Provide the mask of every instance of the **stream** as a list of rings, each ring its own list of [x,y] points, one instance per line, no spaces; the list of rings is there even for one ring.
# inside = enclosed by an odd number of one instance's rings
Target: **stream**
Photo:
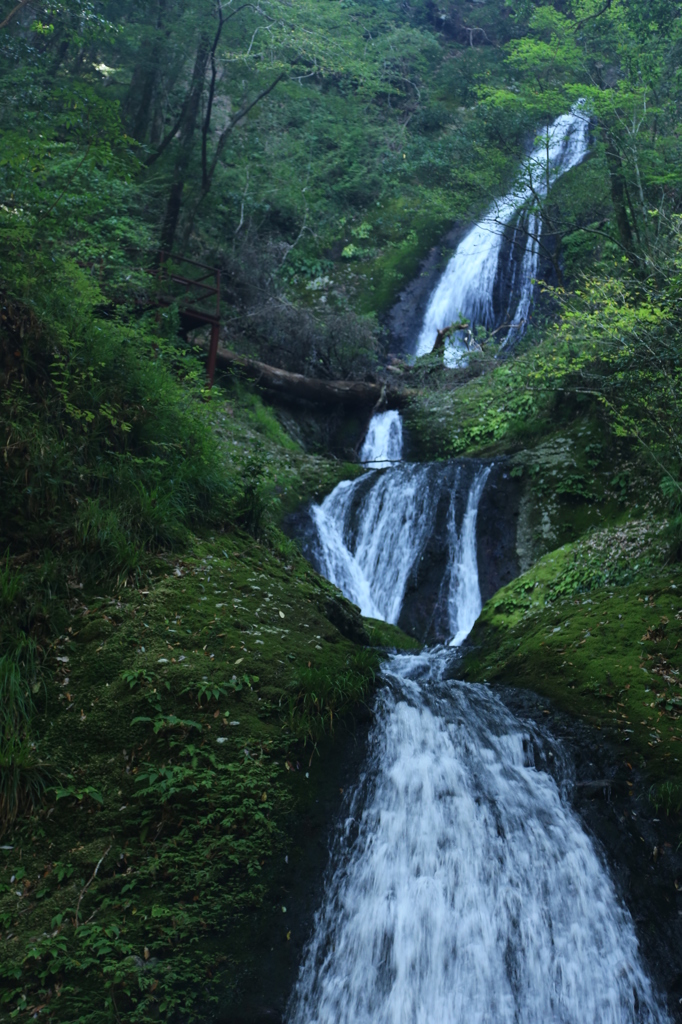
[[[511,710],[490,687],[458,680],[459,649],[481,611],[479,551],[479,505],[494,476],[494,464],[470,458],[435,464],[403,463],[403,422],[396,411],[373,416],[359,460],[369,469],[360,478],[341,482],[323,502],[310,508],[309,556],[319,570],[368,616],[411,627],[421,635],[445,639],[415,654],[394,654],[384,665],[365,762],[346,799],[333,842],[323,893],[286,1012],[287,1024],[663,1024],[670,1019],[641,961],[633,918],[617,892],[602,851],[586,831],[571,802],[575,781],[572,761],[547,730]],[[539,212],[528,212],[528,199],[547,195],[551,182],[581,161],[587,153],[589,118],[580,102],[569,113],[557,119],[531,153],[518,184],[462,241],[431,295],[417,345],[417,355],[431,350],[438,330],[463,316],[490,329],[502,323],[505,344],[523,331],[531,305],[542,226]],[[457,364],[467,351],[456,333],[445,350],[446,363]],[[506,301],[495,308],[495,291],[506,280]],[[512,245],[505,251],[504,236],[512,230]],[[428,563],[429,587],[421,584]]]
[[[288,1008],[287,1024],[634,1024],[669,1020],[641,961],[632,917],[618,896],[602,856],[571,806],[572,768],[559,743],[531,723],[514,715],[488,687],[457,680],[458,647],[470,630],[481,608],[477,559],[477,512],[491,466],[469,460],[444,466],[400,464],[401,426],[397,412],[375,416],[361,458],[369,465],[391,465],[340,484],[312,513],[319,537],[320,569],[366,614],[397,622],[408,577],[428,537],[444,478],[450,495],[448,538],[435,614],[448,619],[450,643],[391,657],[385,665],[366,762],[345,806],[334,842],[322,900]]]

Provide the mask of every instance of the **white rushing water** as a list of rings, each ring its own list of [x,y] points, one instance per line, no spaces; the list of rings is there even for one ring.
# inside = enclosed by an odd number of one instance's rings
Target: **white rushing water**
[[[483,220],[476,225],[461,242],[430,298],[416,349],[418,357],[433,350],[438,331],[462,319],[468,320],[472,328],[480,324],[491,330],[495,325],[493,301],[495,283],[498,278],[505,228],[518,218],[513,234],[510,258],[512,262],[510,292],[513,299],[512,306],[501,313],[501,322],[510,325],[503,336],[503,345],[522,333],[528,318],[539,258],[542,223],[540,212],[535,208],[525,215],[521,211],[546,197],[554,181],[584,159],[589,144],[589,117],[581,100],[569,114],[562,115],[542,134],[524,166],[524,172],[508,195],[496,203]],[[448,343],[445,354],[446,364],[457,365],[466,350],[458,335]],[[523,255],[516,259],[519,248]]]
[[[428,649],[417,655],[393,655],[384,666],[385,687],[378,693],[368,761],[348,801],[334,845],[323,897],[288,1008],[286,1024],[671,1024],[641,963],[633,921],[616,892],[605,865],[570,805],[570,768],[558,745],[510,712],[489,687],[457,681],[457,645],[468,635],[481,609],[476,539],[479,504],[492,467],[467,461],[436,465],[405,465],[341,483],[314,513],[322,554],[322,571],[368,614],[397,622],[408,576],[438,525],[441,505],[444,568],[439,597],[447,616],[451,646]],[[368,432],[367,461],[386,450],[386,419]]]
[[[449,519],[449,534],[451,539],[450,568],[448,594],[448,618],[452,637],[450,646],[459,646],[470,632],[482,608],[478,571],[476,526],[480,499],[490,472],[490,467],[483,467],[476,475],[468,495],[466,509],[460,530],[457,530],[455,504],[453,499]]]
[[[377,473],[368,491],[365,476],[355,481],[343,481],[312,513],[321,543],[322,555],[321,572],[368,616],[396,623],[400,613],[408,577],[415,561],[430,532],[434,511],[433,495],[427,485],[428,469],[417,464]],[[354,537],[351,528],[351,513],[354,502],[361,503]]]
[[[402,420],[398,411],[390,410],[373,416],[370,422],[360,456],[360,462],[367,465],[371,468],[383,468],[402,459],[403,445],[403,439]]]
[[[392,657],[385,671],[390,683],[379,695],[368,763],[349,803],[335,846],[324,898],[289,1007],[288,1024],[662,1024],[670,1019],[658,1004],[640,960],[632,918],[620,902],[603,864],[547,766],[560,760],[560,752],[537,737],[487,687],[443,680],[454,653],[441,650]]]
[[[409,578],[435,529],[441,502],[448,501],[440,614],[446,619],[444,630],[456,645],[468,634],[481,609],[476,550],[476,524],[478,505],[491,467],[478,465],[464,494],[462,466],[449,477],[430,464],[402,464],[378,473],[369,473],[354,481],[342,481],[320,506],[313,506],[311,512],[320,542],[320,571],[367,615],[397,624]],[[399,461],[402,456],[402,424],[397,411],[373,416],[362,452],[362,460],[371,465],[386,465],[386,460]]]

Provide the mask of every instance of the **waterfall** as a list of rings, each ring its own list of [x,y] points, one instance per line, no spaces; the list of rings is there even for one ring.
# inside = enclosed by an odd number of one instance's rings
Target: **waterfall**
[[[392,657],[385,670],[389,685],[379,693],[370,756],[363,776],[350,797],[333,851],[324,897],[289,1006],[287,1024],[662,1024],[670,1020],[660,1006],[640,960],[632,918],[620,902],[605,867],[548,767],[556,764],[563,775],[561,750],[510,713],[487,687],[449,681],[448,667],[456,652],[444,650]]]
[[[539,258],[542,221],[540,213],[535,211],[524,213],[524,208],[546,197],[554,181],[583,160],[588,148],[589,120],[582,100],[570,112],[557,118],[540,139],[524,166],[524,172],[508,195],[496,203],[483,220],[476,225],[461,242],[430,298],[416,349],[417,356],[430,352],[433,348],[438,331],[461,319],[467,319],[474,329],[478,324],[490,329],[505,323],[511,324],[503,337],[503,347],[522,333],[528,318]],[[494,289],[500,268],[500,259],[506,228],[517,218],[512,245],[512,259],[519,247],[522,251],[522,259],[515,261],[509,306],[496,317],[493,303]],[[447,365],[457,365],[466,350],[460,335],[450,341],[445,354]],[[516,242],[520,234],[522,238],[520,246]]]
[[[371,475],[352,482],[344,481],[312,512],[323,550],[322,572],[358,605],[363,614],[393,623],[398,621],[408,577],[413,565],[430,533],[435,511],[434,495],[428,485],[429,467],[411,465]]]
[[[457,646],[465,639],[481,609],[476,542],[478,510],[492,467],[470,459],[450,463],[396,466],[341,483],[312,513],[318,536],[320,570],[367,614],[397,623],[408,585],[429,545],[436,545],[442,565],[434,615],[444,615],[451,645],[425,649],[418,655],[394,655],[384,664],[368,759],[356,787],[349,793],[333,847],[324,892],[287,1011],[287,1024],[671,1024],[642,965],[632,917],[619,899],[604,862],[570,806],[571,766],[557,743],[511,713],[488,686],[457,681]],[[399,451],[395,420],[374,418],[362,455],[371,464]]]
[[[417,566],[425,546],[434,533],[441,510],[447,504],[447,526],[443,540],[442,582],[433,611],[440,631],[458,644],[468,634],[481,609],[476,550],[476,522],[478,506],[491,467],[469,462],[465,471],[463,464],[438,465],[404,464],[380,472],[372,471],[353,481],[342,481],[321,504],[310,510],[319,540],[318,568],[367,616],[398,623],[408,581]],[[387,459],[400,460],[402,453],[402,428],[399,413],[390,412],[373,417],[362,452],[362,459],[371,465],[385,465]]]
[[[360,456],[360,462],[372,468],[383,468],[387,465],[402,460],[403,442],[402,420],[398,411],[391,410],[373,416],[370,422]]]
[[[457,531],[455,500],[451,504],[449,521],[450,545],[450,579],[448,599],[448,621],[452,637],[451,646],[459,646],[468,635],[480,613],[482,606],[478,573],[476,535],[476,526],[479,502],[486,482],[490,473],[490,466],[479,469],[469,492],[466,509],[461,527]]]

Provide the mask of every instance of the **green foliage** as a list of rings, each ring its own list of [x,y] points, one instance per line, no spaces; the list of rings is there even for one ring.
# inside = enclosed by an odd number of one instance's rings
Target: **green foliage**
[[[318,742],[328,733],[333,733],[335,721],[343,717],[366,696],[369,680],[373,678],[377,663],[375,651],[357,653],[352,667],[349,671],[331,674],[327,669],[304,669],[297,678],[289,684],[289,689],[294,691],[288,702],[289,726],[293,734],[305,742],[310,742],[315,749]]]
[[[0,410],[4,441],[4,513],[0,530],[0,544],[20,550],[47,544],[73,561],[72,571],[80,572],[86,562],[90,576],[127,575],[140,571],[149,553],[186,543],[189,531],[225,518],[235,487],[216,455],[206,408],[201,403],[201,390],[193,382],[194,368],[179,345],[138,324],[96,317],[97,293],[73,265],[51,263],[49,281],[42,278],[45,267],[38,259],[32,268],[11,263],[5,270],[17,274],[5,284],[4,319],[0,335],[6,370]],[[29,287],[31,305],[16,299],[16,293]]]
[[[682,809],[682,785],[678,782],[668,779],[661,783],[655,784],[650,788],[649,794],[649,798],[654,807],[655,813],[659,815],[661,808],[668,817],[675,814],[679,814]]]
[[[239,678],[234,674],[229,681],[221,681],[205,679],[189,685],[184,692],[196,693],[197,703],[200,708],[204,699],[208,704],[212,700],[218,701],[229,694],[242,691],[244,686],[252,688],[252,683],[258,684],[259,676],[254,676],[250,679],[249,674],[244,674]]]
[[[48,1000],[55,1021],[105,1021],[113,1015],[134,1022],[169,1019],[203,1020],[217,999],[224,1001],[242,980],[253,949],[248,922],[269,920],[271,897],[278,890],[283,848],[291,849],[294,817],[314,801],[312,782],[297,767],[311,758],[303,743],[315,737],[319,753],[328,756],[330,727],[367,695],[380,658],[375,650],[364,652],[336,631],[324,614],[332,587],[318,578],[292,547],[279,554],[242,533],[227,533],[196,547],[195,555],[179,555],[137,588],[131,584],[110,598],[78,590],[59,642],[58,661],[46,685],[47,715],[34,717],[33,728],[54,776],[44,797],[51,806],[14,823],[3,869],[14,882],[0,891],[0,923],[20,936],[0,963],[5,1014]],[[312,777],[325,770],[318,755],[306,767]],[[400,644],[403,635],[393,626],[390,639]]]
[[[41,668],[40,649],[35,633],[35,625],[28,598],[26,580],[18,570],[12,570],[8,556],[0,572],[0,833],[9,827],[18,815],[31,811],[41,800],[49,779],[49,771],[41,762],[30,739],[31,721],[35,710],[34,698],[40,687]]]
[[[51,773],[48,767],[39,760],[33,744],[19,734],[9,736],[5,734],[0,745],[0,836],[14,823],[17,816],[32,812],[39,805],[47,791],[51,778]]]
[[[264,486],[264,478],[265,470],[262,459],[258,457],[260,453],[256,452],[243,468],[241,491],[235,505],[235,510],[237,522],[256,538],[261,537],[265,529],[269,510],[268,496]]]
[[[232,914],[254,909],[262,899],[261,861],[281,843],[281,834],[272,819],[273,803],[282,796],[278,791],[278,771],[269,761],[245,758],[240,762],[229,762],[208,750],[183,742],[173,754],[176,764],[141,764],[132,800],[147,856],[126,872],[125,865],[133,852],[103,841],[97,847],[95,871],[88,865],[87,876],[106,871],[117,880],[105,886],[97,901],[97,915],[85,915],[86,878],[79,878],[80,866],[57,865],[39,896],[51,903],[64,887],[72,902],[53,914],[50,931],[30,942],[23,961],[45,990],[57,985],[61,996],[55,1006],[61,1020],[89,1019],[95,1000],[97,1020],[122,1011],[129,1021],[145,1022],[160,1014],[167,1019],[180,1010],[191,1019],[198,1019],[203,994],[196,985],[197,971],[212,973],[220,984],[230,983],[225,960],[208,947],[192,955],[198,931],[222,927],[224,901],[216,897],[222,889],[231,894]],[[145,946],[132,942],[133,925],[126,926],[126,916],[138,914]],[[21,1011],[23,992],[9,989],[4,990]],[[143,897],[145,890],[156,891],[151,903]]]

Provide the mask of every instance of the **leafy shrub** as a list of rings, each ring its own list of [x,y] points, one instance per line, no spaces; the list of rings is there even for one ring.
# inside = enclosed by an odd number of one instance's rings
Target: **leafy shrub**
[[[378,663],[377,652],[369,650],[358,652],[347,672],[330,675],[327,669],[304,669],[297,681],[290,683],[288,689],[293,692],[288,705],[289,725],[293,733],[305,742],[310,741],[314,747],[325,734],[333,732],[335,720],[347,713],[366,696],[369,684],[373,680]]]
[[[260,538],[264,532],[267,520],[269,501],[265,487],[264,479],[265,471],[262,463],[257,457],[249,460],[243,468],[240,493],[236,499],[234,507],[237,523],[244,528],[256,539]]]
[[[0,397],[0,416],[4,445],[3,515],[0,521],[0,546],[18,553],[48,546],[70,558],[76,572],[86,568],[91,577],[139,572],[148,553],[183,545],[190,531],[220,524],[226,518],[236,489],[217,452],[198,378],[199,367],[185,355],[173,337],[166,338],[143,323],[125,323],[97,316],[98,293],[76,267],[58,262],[47,269],[38,255],[21,280],[15,262],[17,255],[5,237],[8,272],[5,279],[0,347],[5,370]],[[15,297],[29,283],[31,302]]]
[[[653,805],[657,815],[662,808],[668,818],[673,814],[679,814],[682,809],[682,787],[678,782],[668,779],[662,783],[651,786],[649,792],[649,800]]]
[[[33,696],[39,687],[39,653],[37,641],[31,634],[32,618],[26,595],[26,582],[19,572],[12,569],[7,559],[4,568],[0,569],[0,752],[5,745],[24,738],[33,710]]]

